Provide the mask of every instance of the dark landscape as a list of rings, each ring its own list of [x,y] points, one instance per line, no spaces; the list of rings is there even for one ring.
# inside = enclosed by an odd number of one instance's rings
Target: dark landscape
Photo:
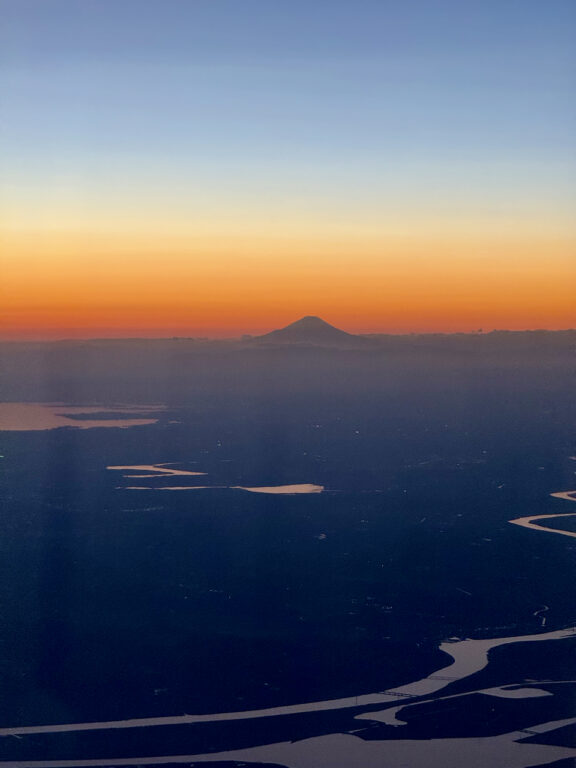
[[[341,333],[313,317],[280,332],[259,338],[213,342],[187,339],[2,344],[0,424],[2,476],[0,765],[149,765],[166,762],[223,765],[341,766],[463,764],[500,766],[569,765],[576,754],[576,638],[575,519],[571,499],[550,496],[576,489],[576,408],[574,397],[576,331],[360,337]],[[531,641],[495,643],[486,664],[452,676],[449,641],[527,638]],[[69,427],[23,429],[9,422],[11,404],[39,404],[69,421]],[[543,523],[561,535],[510,524],[511,519],[558,514]],[[432,675],[436,690],[393,692]],[[120,728],[110,721],[171,719]],[[177,723],[180,715],[216,717]],[[385,701],[362,698],[393,690]]]

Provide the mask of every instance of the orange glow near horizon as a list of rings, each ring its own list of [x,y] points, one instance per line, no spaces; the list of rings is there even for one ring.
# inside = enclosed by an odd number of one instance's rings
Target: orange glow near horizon
[[[284,238],[267,234],[177,236],[104,234],[91,235],[85,231],[9,231],[2,240],[2,268],[0,334],[3,339],[33,339],[190,336],[227,337],[266,332],[312,313],[348,331],[370,333],[451,332],[500,329],[569,328],[576,327],[576,264],[574,242],[566,233],[537,232],[522,236],[493,231],[480,237],[468,232],[420,232],[416,235],[396,232],[361,237],[357,232],[289,234]]]
[[[526,3],[519,14],[514,3],[445,3],[450,13],[438,13],[433,2],[380,2],[326,4],[310,2],[75,2],[35,2],[11,1],[0,82],[4,107],[0,206],[0,339],[199,336],[220,338],[268,332],[310,314],[354,333],[456,332],[576,327],[576,184],[573,130],[574,13],[570,3]]]

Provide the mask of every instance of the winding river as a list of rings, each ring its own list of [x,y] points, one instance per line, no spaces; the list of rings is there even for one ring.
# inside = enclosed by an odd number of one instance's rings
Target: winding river
[[[562,513],[528,516],[514,519],[508,522],[523,527],[538,531],[542,531],[576,538],[576,532],[561,530],[537,524],[537,521],[576,516],[576,512]],[[553,497],[571,501],[576,501],[576,491],[567,491],[565,492],[557,492],[550,495]]]
[[[337,734],[216,753],[109,759],[0,762],[0,768],[90,768],[100,766],[179,764],[197,762],[238,761],[279,764],[294,768],[378,768],[385,764],[425,768],[436,765],[446,768],[459,768],[464,763],[472,766],[498,768],[522,768],[576,757],[575,749],[525,742],[532,736],[576,724],[576,717],[532,725],[528,730],[514,731],[496,736],[455,739],[451,738],[424,740],[364,740],[352,733]],[[123,729],[258,719],[324,711],[370,707],[395,703],[382,711],[367,711],[356,715],[356,719],[377,721],[391,725],[403,725],[396,715],[405,707],[420,702],[457,680],[463,680],[488,666],[490,650],[507,644],[559,640],[576,637],[576,626],[543,633],[487,639],[467,639],[443,642],[439,649],[453,659],[448,665],[421,679],[403,686],[371,694],[262,709],[208,714],[190,714],[162,717],[79,723],[11,727],[0,729],[0,736],[21,737],[34,734]],[[509,522],[532,530],[576,537],[576,533],[554,529],[536,523],[540,520],[576,515],[572,512],[531,516],[514,519]],[[527,686],[514,691],[515,686],[480,690],[475,692],[493,696],[521,698],[550,695],[549,691]],[[150,466],[114,467],[109,469],[159,471],[159,464]],[[551,495],[565,500],[576,501],[575,490]],[[553,681],[552,686],[575,681]],[[469,692],[443,698],[466,696]],[[201,474],[181,471],[173,474]],[[165,475],[174,473],[160,469]]]

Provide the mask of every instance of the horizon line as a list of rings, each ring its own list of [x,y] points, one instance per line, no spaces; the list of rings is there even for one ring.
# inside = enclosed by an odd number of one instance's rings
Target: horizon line
[[[184,335],[174,333],[163,335],[134,335],[118,336],[114,335],[94,336],[64,336],[60,337],[32,336],[20,336],[0,337],[0,343],[50,343],[104,341],[116,342],[125,341],[172,341],[177,340],[211,342],[239,342],[257,338],[265,335],[271,331],[265,331],[258,333],[240,333],[234,336]],[[553,328],[535,327],[515,329],[505,328],[498,328],[456,331],[404,331],[398,332],[386,331],[346,332],[353,336],[362,337],[384,336],[389,337],[432,336],[486,336],[497,333],[519,334],[524,333],[557,333],[576,332],[576,327]],[[281,329],[274,328],[273,331]]]

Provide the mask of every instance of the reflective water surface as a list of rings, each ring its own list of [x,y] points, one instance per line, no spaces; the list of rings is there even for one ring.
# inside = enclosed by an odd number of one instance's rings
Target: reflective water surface
[[[73,406],[61,404],[33,403],[0,403],[0,431],[25,431],[48,430],[66,427],[71,428],[83,429],[109,427],[122,428],[149,425],[157,422],[157,418],[140,418],[130,412],[150,414],[164,408],[156,406]],[[107,418],[95,419],[90,419],[90,414],[104,414]],[[114,415],[110,419],[109,414]]]
[[[0,570],[0,765],[77,766],[240,763],[301,768],[403,765],[429,768],[541,766],[575,756],[576,710],[574,535],[575,407],[568,363],[538,366],[533,355],[512,363],[439,353],[394,358],[359,349],[345,352],[191,349],[173,342],[157,364],[125,344],[110,363],[87,376],[67,359],[53,373],[53,381],[27,401],[1,404],[0,494],[3,501]]]

